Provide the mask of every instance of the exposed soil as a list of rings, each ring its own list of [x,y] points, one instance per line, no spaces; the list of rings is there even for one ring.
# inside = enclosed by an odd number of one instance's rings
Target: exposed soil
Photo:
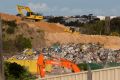
[[[32,40],[33,47],[37,48],[43,46],[49,46],[53,44],[53,43],[60,42],[62,44],[69,43],[73,42],[71,43],[98,43],[98,42],[104,45],[105,48],[116,49],[120,49],[120,39],[119,37],[109,36],[92,35],[74,34],[65,32],[64,33],[65,26],[62,25],[57,23],[50,23],[42,21],[40,22],[33,22],[21,21],[21,18],[16,16],[2,13],[0,13],[2,19],[7,20],[16,20],[19,27],[23,27],[19,29],[22,29],[18,31],[15,35],[19,33],[24,33],[26,37],[31,36]],[[44,34],[39,33],[40,31],[44,32]]]

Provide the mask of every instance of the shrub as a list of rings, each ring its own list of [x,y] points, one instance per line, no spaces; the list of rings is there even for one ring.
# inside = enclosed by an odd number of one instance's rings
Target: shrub
[[[78,67],[82,70],[87,70],[87,64],[83,63],[79,64],[78,63]]]
[[[60,46],[60,42],[57,42],[52,45],[53,46]]]
[[[15,20],[9,21],[2,20],[2,23],[5,25],[12,26],[16,27],[17,25]]]
[[[15,43],[15,47],[16,45],[17,49],[21,51],[22,50],[26,48],[31,48],[32,46],[30,39],[28,38],[23,37],[23,35],[18,35],[16,38]]]
[[[89,65],[91,69],[92,70],[101,69],[103,66],[101,64],[93,63],[89,63]],[[82,64],[78,64],[78,67],[82,70],[86,70],[84,71],[88,70],[88,65],[85,63],[80,63]]]
[[[111,32],[115,32],[120,33],[120,17],[116,17],[116,18],[111,19],[110,24],[110,28]]]
[[[14,45],[14,40],[3,40],[3,51],[6,53],[10,53],[8,54],[12,53],[15,53],[17,50],[15,46]]]
[[[38,29],[37,32],[39,33],[43,33],[45,31]]]
[[[8,34],[13,34],[15,31],[15,29],[17,25],[15,20],[11,21],[6,21],[4,20],[2,21],[4,25],[8,25],[8,27],[6,31]]]
[[[113,32],[109,35],[114,36],[120,36],[120,34],[117,32]]]
[[[5,62],[5,67],[4,65],[5,69],[5,74],[6,80],[33,80],[36,78],[30,74],[24,67],[17,64],[18,63],[13,63]]]
[[[8,34],[13,34],[15,32],[15,28],[10,26],[9,26],[6,31]]]
[[[83,31],[81,31],[85,34],[98,35],[105,35],[105,21],[98,21],[94,23],[87,23],[82,26],[81,26]]]

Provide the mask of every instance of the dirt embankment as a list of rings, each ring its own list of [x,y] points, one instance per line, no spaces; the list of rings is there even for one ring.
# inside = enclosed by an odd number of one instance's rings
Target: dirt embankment
[[[47,33],[45,34],[46,44],[50,45],[54,43],[59,42],[62,44],[71,43],[98,43],[98,42],[104,45],[105,48],[116,49],[120,49],[120,38],[118,37],[110,36],[106,36],[92,35],[86,35],[80,34],[82,35],[67,33]]]
[[[7,20],[15,20],[19,21],[16,23],[19,24],[22,28],[20,29],[24,29],[24,30],[20,30],[23,31],[20,33],[24,33],[30,28],[26,28],[26,29],[25,31],[24,27],[25,26],[34,28],[34,29],[37,28],[43,31],[44,33],[44,41],[46,44],[44,45],[48,46],[56,42],[59,42],[63,44],[66,43],[72,43],[70,42],[75,43],[98,43],[98,42],[102,44],[104,44],[105,48],[118,49],[120,49],[120,39],[119,37],[107,36],[91,35],[86,35],[80,34],[82,35],[77,34],[73,34],[64,32],[65,26],[64,26],[60,24],[51,23],[40,21],[42,22],[33,22],[21,21],[21,18],[16,16],[2,13],[0,13],[0,14],[2,18],[2,19]],[[27,35],[27,36],[31,36],[29,35],[33,36],[31,37],[36,39],[33,39],[33,44],[35,48],[36,47],[40,45],[41,45],[43,39],[40,39],[43,37],[40,37],[38,33],[39,31],[35,32],[31,32],[33,33]],[[28,31],[30,32],[29,29]]]
[[[46,32],[55,33],[59,33],[64,32],[65,27],[62,26],[58,24],[54,23],[42,22],[36,22],[35,25],[38,26],[38,27]]]
[[[21,21],[21,18],[17,16],[8,14],[2,13],[0,13],[0,17],[4,20],[8,21],[15,20],[18,22]]]
[[[38,22],[31,22],[25,21],[21,21],[21,18],[17,16],[13,15],[6,14],[4,13],[0,13],[0,15],[2,19],[7,21],[16,20],[17,22],[17,24],[23,24],[23,23],[29,26],[30,27],[36,27],[34,28],[38,27],[42,30],[46,32],[52,32],[50,33],[54,32],[58,32],[56,33],[60,32],[64,32],[65,27],[62,25],[53,23],[43,22],[44,21]]]

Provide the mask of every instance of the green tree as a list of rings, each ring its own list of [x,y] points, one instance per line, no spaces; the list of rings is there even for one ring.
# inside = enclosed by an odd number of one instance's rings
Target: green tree
[[[97,35],[101,35],[105,34],[105,21],[97,21],[93,23],[89,23],[82,25],[84,26],[80,26],[82,27],[84,31],[82,31],[82,33],[87,34]]]
[[[116,32],[120,34],[120,17],[115,18],[111,19],[110,24],[110,28],[111,32]]]

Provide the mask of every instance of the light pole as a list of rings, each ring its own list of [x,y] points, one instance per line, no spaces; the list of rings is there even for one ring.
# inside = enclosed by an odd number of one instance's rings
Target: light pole
[[[3,59],[2,52],[3,54],[2,47],[2,20],[0,15],[0,80],[5,80],[4,71],[4,69]]]

